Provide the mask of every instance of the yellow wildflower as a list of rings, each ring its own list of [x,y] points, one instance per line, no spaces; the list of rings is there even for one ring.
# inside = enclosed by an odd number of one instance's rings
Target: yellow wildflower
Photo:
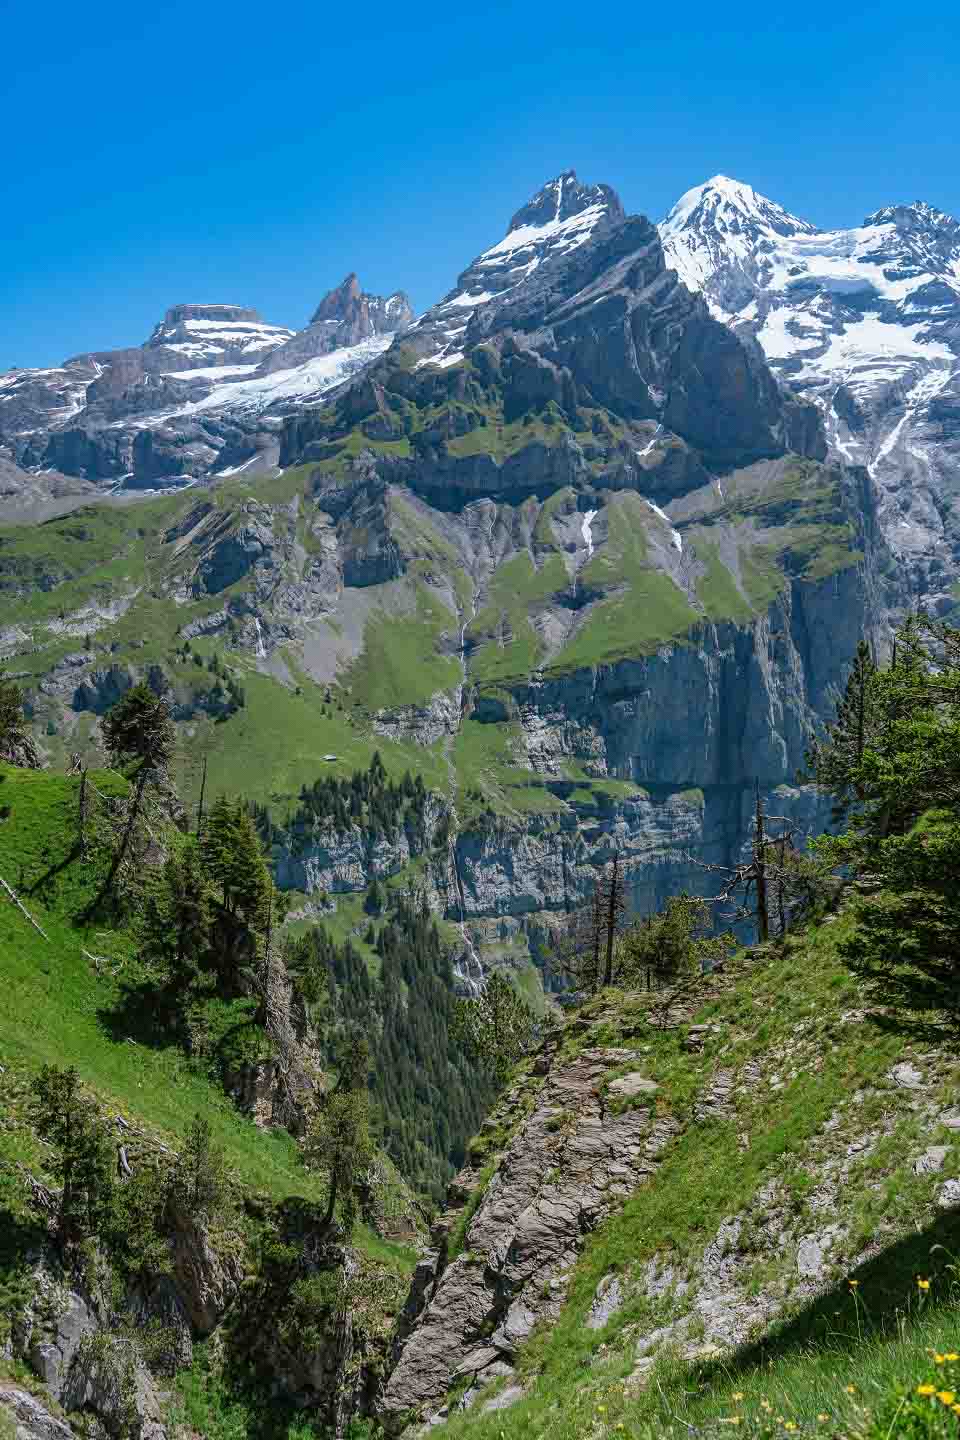
[[[947,1362],[954,1362],[960,1359],[960,1354],[953,1352],[947,1352],[944,1357]]]
[[[828,1422],[830,1418],[829,1414],[820,1412],[817,1416],[817,1419],[820,1423],[824,1423]]]
[[[921,1291],[928,1291],[930,1287],[930,1283],[929,1279],[919,1278],[918,1276],[917,1285]]]
[[[951,1406],[955,1401],[955,1392],[948,1390],[942,1390],[937,1392],[937,1397],[945,1406]]]
[[[951,1408],[954,1414],[960,1415],[960,1404],[954,1404]]]
[[[917,1386],[916,1391],[917,1394],[925,1396],[929,1396],[935,1394],[935,1386],[931,1384],[922,1384]]]
[[[942,1354],[934,1354],[933,1358],[936,1365],[941,1365],[945,1363],[946,1356]]]
[[[856,1386],[849,1384],[845,1387],[846,1389],[846,1393],[851,1394],[851,1395],[856,1393]]]
[[[784,1426],[785,1430],[789,1431],[793,1431],[797,1429],[796,1423],[792,1421],[785,1421]]]
[[[859,1281],[855,1279],[848,1279],[848,1284],[851,1289],[856,1289],[859,1285]]]
[[[743,1401],[745,1397],[743,1392],[738,1391],[733,1393],[732,1397],[733,1401],[738,1402]]]
[[[598,1404],[596,1408],[598,1413],[602,1414],[606,1413],[606,1406]]]

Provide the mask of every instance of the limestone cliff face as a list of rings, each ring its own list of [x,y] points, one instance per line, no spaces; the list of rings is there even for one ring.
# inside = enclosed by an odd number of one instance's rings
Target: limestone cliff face
[[[331,825],[307,831],[302,827],[291,830],[290,837],[274,847],[276,884],[282,889],[294,889],[310,894],[321,892],[332,894],[364,891],[375,878],[382,879],[394,874],[433,845],[441,826],[449,821],[449,807],[436,796],[428,796],[424,809],[422,840],[400,823],[392,834],[374,837],[357,823],[342,831]]]
[[[445,918],[474,925],[478,938],[521,931],[534,940],[593,891],[598,872],[617,852],[627,865],[634,907],[642,914],[682,888],[706,894],[711,882],[701,864],[728,864],[739,858],[749,837],[756,781],[771,813],[791,816],[802,833],[816,833],[828,818],[816,794],[796,784],[811,731],[843,679],[845,665],[860,636],[883,631],[865,567],[852,566],[815,583],[793,583],[751,624],[703,624],[686,640],[643,658],[524,681],[498,702],[482,701],[476,714],[496,726],[507,714],[517,722],[514,756],[517,765],[539,774],[558,805],[553,813],[463,817],[432,801],[421,884]],[[364,890],[373,878],[397,873],[414,855],[405,832],[375,842],[356,828],[284,840],[275,850],[278,884],[310,893]],[[578,800],[576,783],[566,778],[570,764],[599,779],[624,782],[599,805]],[[453,830],[452,845],[436,844],[441,820]]]

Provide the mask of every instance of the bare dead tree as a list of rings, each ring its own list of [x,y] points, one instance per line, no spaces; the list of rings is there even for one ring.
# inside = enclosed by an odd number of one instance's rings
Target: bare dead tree
[[[205,753],[203,757],[201,782],[197,814],[197,830],[198,836],[201,830],[204,814],[204,805],[207,774],[207,757]]]
[[[606,873],[600,876],[589,900],[570,915],[564,931],[558,939],[558,967],[569,976],[576,986],[592,993],[613,983],[617,938],[624,928],[627,908],[623,865],[619,855],[615,855]]]
[[[619,857],[616,853],[611,863],[609,874],[604,879],[602,901],[604,914],[605,944],[604,986],[612,985],[614,950],[616,936],[622,927],[626,912],[623,878]]]
[[[723,877],[719,893],[706,897],[708,904],[733,907],[721,912],[724,919],[736,922],[752,920],[756,925],[758,943],[768,942],[771,931],[771,893],[776,902],[778,934],[782,936],[789,927],[792,905],[803,858],[793,844],[797,826],[786,816],[770,816],[765,813],[758,780],[755,784],[755,810],[750,860],[733,867],[704,863],[692,856],[688,857],[698,868]],[[770,829],[771,824],[778,827],[773,834]]]
[[[763,808],[758,779],[755,783],[755,828],[753,842],[753,862],[755,870],[756,896],[756,909],[758,936],[761,943],[765,943],[769,938],[769,916],[767,892],[766,839]]]
[[[597,885],[588,902],[569,915],[567,925],[558,938],[557,949],[558,968],[568,975],[576,987],[593,993],[600,988],[603,939],[603,915],[601,890]]]
[[[85,860],[88,854],[87,841],[87,826],[89,799],[87,772],[87,768],[83,767],[80,773],[80,782],[78,800],[78,837],[80,856]],[[79,760],[79,756],[75,757]]]

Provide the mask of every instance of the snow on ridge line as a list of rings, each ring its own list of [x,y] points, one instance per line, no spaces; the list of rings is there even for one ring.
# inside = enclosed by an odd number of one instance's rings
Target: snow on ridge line
[[[658,517],[665,521],[670,531],[671,539],[671,544],[682,554],[683,543],[681,535],[673,526],[669,516],[654,502],[646,497],[641,497],[648,506],[656,513]]]
[[[583,244],[606,213],[606,208],[598,203],[564,220],[553,219],[540,225],[530,224],[518,226],[480,256],[477,263],[486,264],[498,262],[501,257],[546,241],[553,241],[559,238],[567,238],[569,243],[563,248],[571,249]]]
[[[394,337],[388,334],[371,337],[357,345],[312,358],[301,365],[262,376],[226,384],[217,388],[207,396],[177,412],[181,414],[193,414],[220,408],[250,410],[259,413],[278,400],[289,400],[321,394],[362,369],[390,346]]]
[[[588,561],[594,552],[594,543],[592,533],[592,523],[598,513],[596,509],[586,511],[581,526],[581,533],[587,548],[588,556]]]
[[[260,367],[257,361],[223,366],[209,366],[186,370],[160,371],[165,378],[184,379],[209,379],[216,380],[251,375]]]

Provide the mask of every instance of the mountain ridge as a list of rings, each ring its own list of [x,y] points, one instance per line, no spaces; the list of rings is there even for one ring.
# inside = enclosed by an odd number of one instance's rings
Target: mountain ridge
[[[951,613],[957,600],[953,591],[960,565],[960,518],[955,501],[960,455],[960,223],[923,202],[878,208],[859,228],[827,231],[808,226],[746,187],[722,178],[688,193],[659,226],[670,264],[735,332],[758,343],[781,382],[819,407],[831,453],[846,464],[865,466],[877,495],[880,521],[917,597],[942,615]]]

